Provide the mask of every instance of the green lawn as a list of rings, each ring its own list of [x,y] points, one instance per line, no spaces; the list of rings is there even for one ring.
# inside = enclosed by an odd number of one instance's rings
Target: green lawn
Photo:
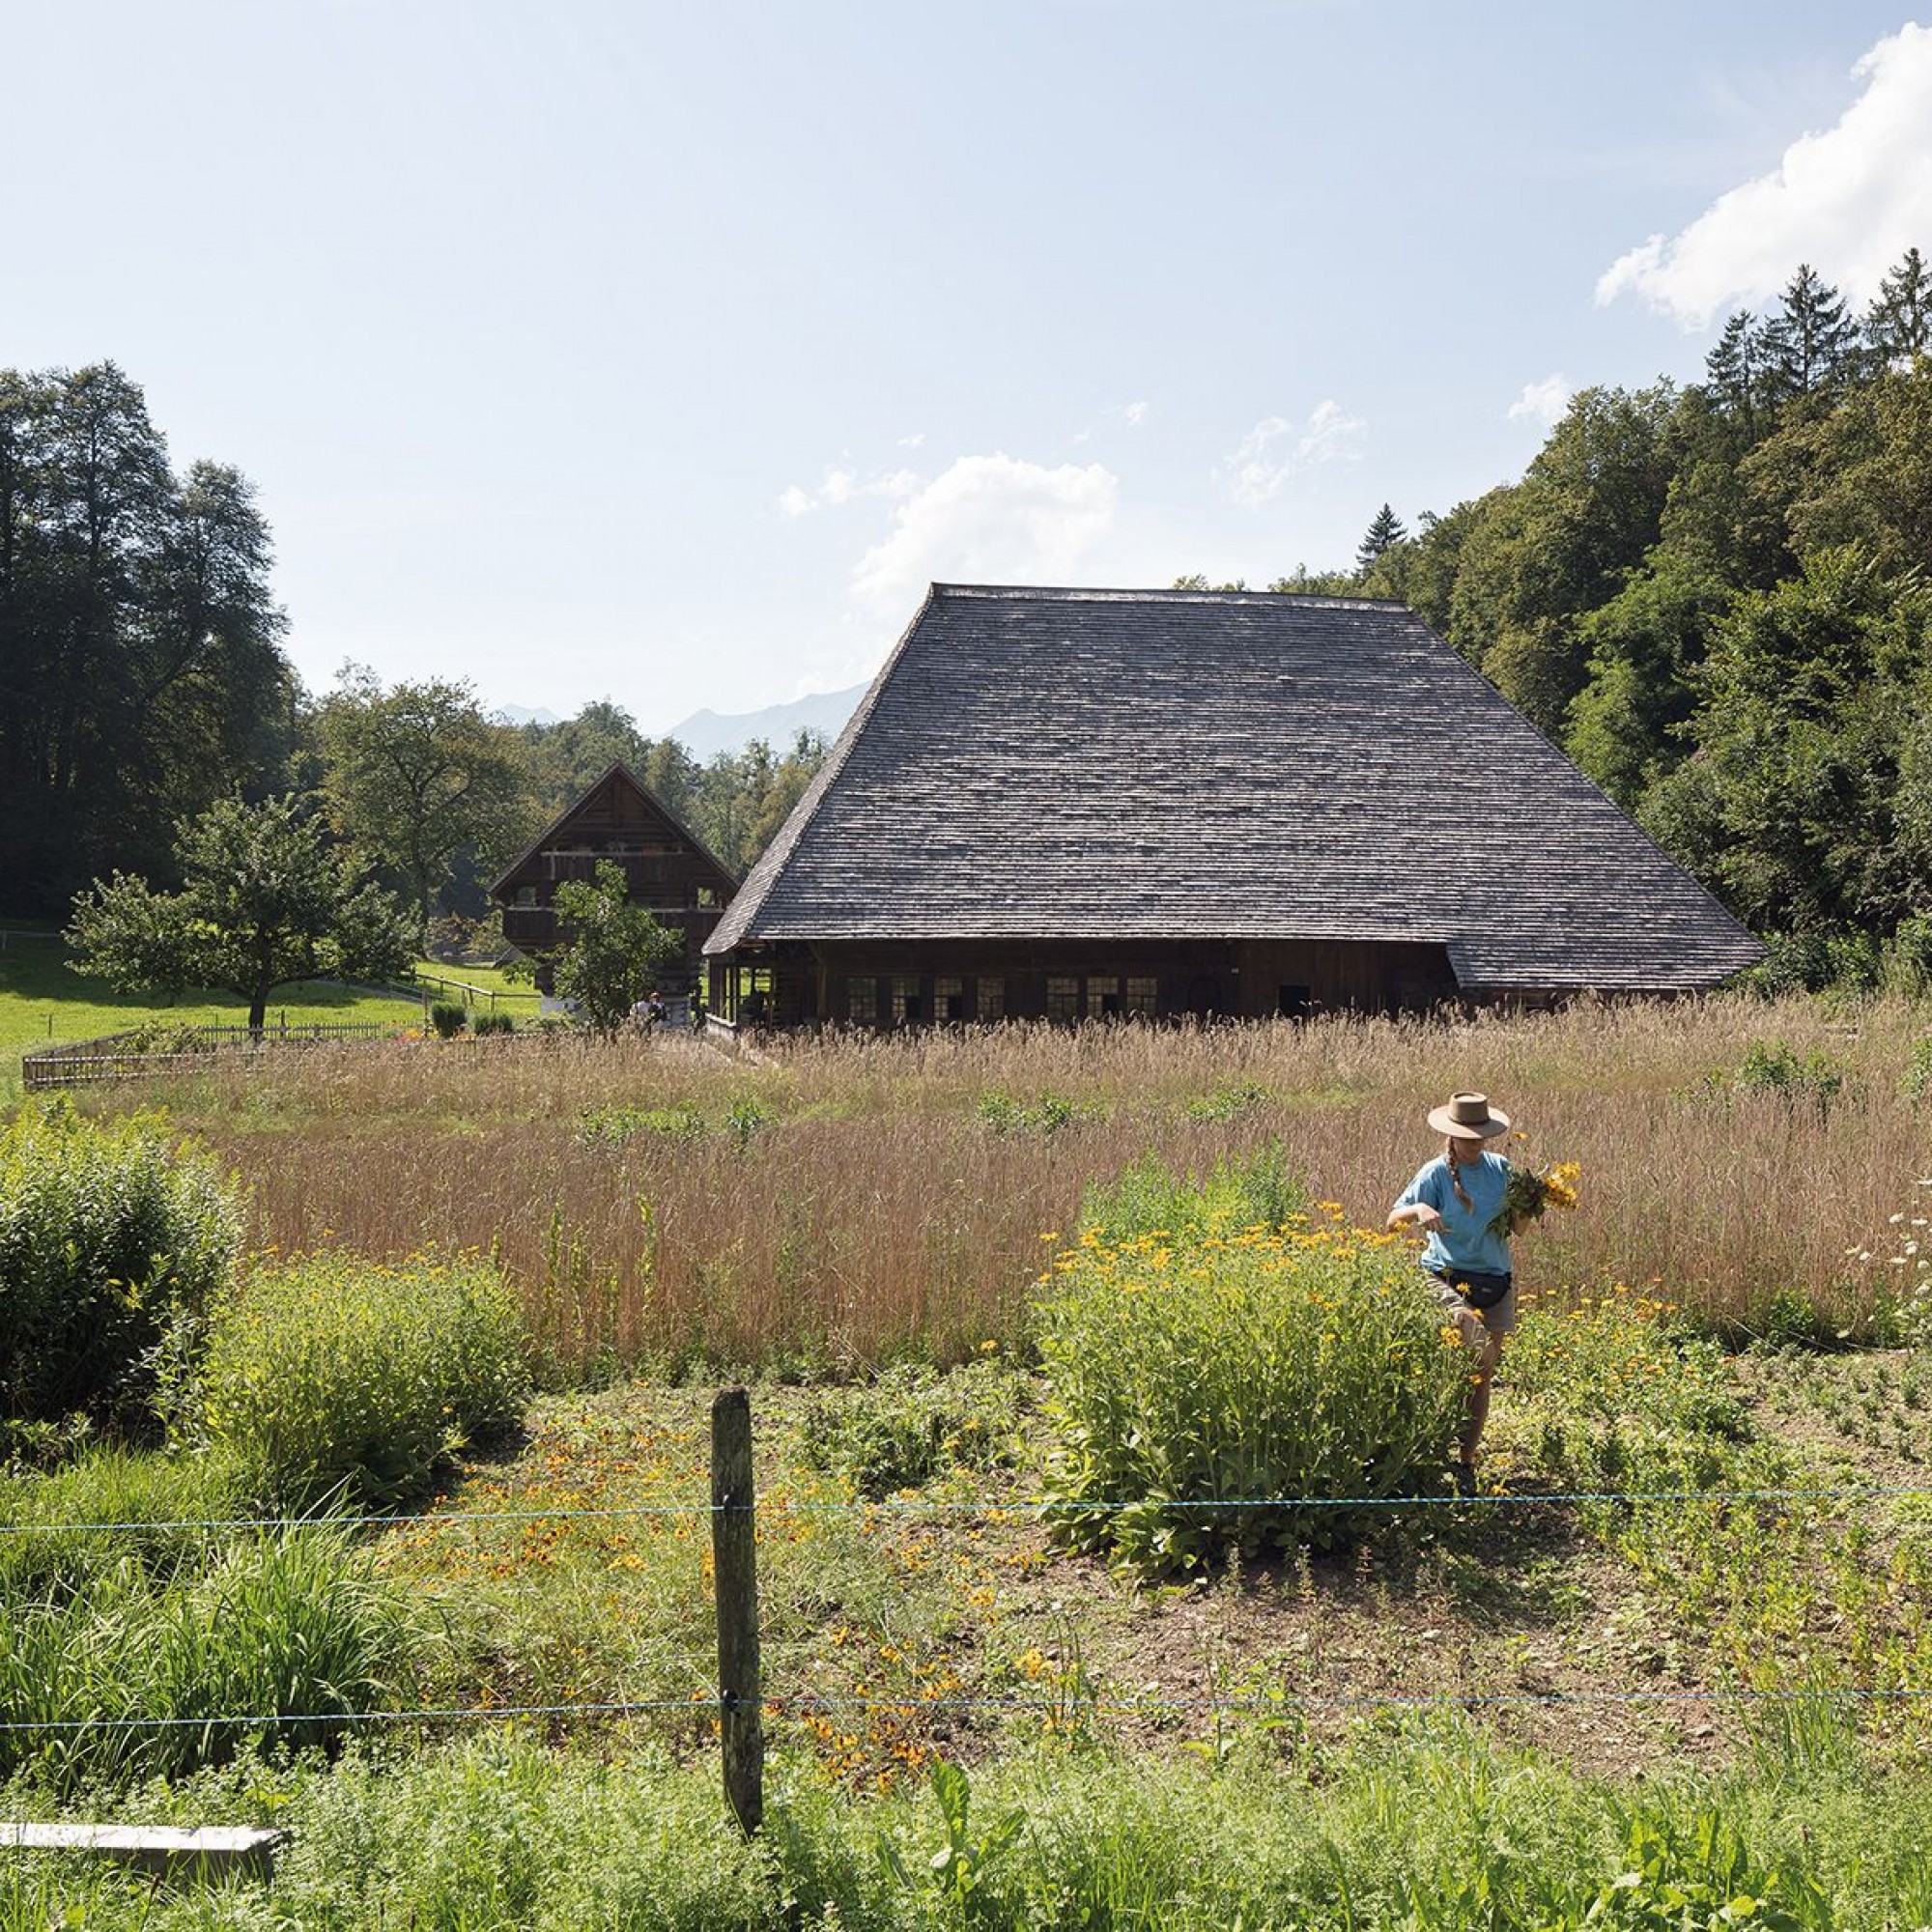
[[[21,1094],[20,1056],[46,1046],[97,1037],[159,1019],[185,1024],[245,1024],[247,1002],[211,989],[190,989],[170,1003],[148,996],[117,993],[102,981],[68,970],[69,951],[57,936],[26,937],[24,923],[0,918],[7,936],[0,944],[0,1107],[16,1103]],[[270,1024],[359,1021],[403,1022],[420,1009],[418,999],[375,994],[334,982],[303,981],[278,988],[267,1010]]]

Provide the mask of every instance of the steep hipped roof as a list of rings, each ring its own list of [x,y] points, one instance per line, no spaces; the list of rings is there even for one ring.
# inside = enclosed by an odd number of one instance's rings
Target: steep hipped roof
[[[1758,943],[1449,646],[1400,605],[1260,593],[1045,589],[935,585],[804,798],[730,905],[706,952],[772,940],[1293,938],[1439,942],[1468,990],[1685,990],[1712,984],[1759,956]]]

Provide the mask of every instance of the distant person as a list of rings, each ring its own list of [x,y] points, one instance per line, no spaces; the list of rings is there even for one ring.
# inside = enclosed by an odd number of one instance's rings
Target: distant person
[[[1443,1138],[1443,1152],[1421,1168],[1399,1195],[1386,1219],[1389,1232],[1410,1228],[1426,1236],[1420,1262],[1429,1292],[1457,1326],[1474,1361],[1475,1375],[1468,1396],[1459,1459],[1452,1471],[1460,1493],[1473,1494],[1481,1438],[1489,1410],[1492,1378],[1506,1339],[1518,1322],[1512,1254],[1502,1219],[1510,1164],[1488,1145],[1509,1131],[1511,1122],[1480,1093],[1459,1093],[1427,1115],[1428,1125]]]
[[[667,1007],[660,990],[652,989],[645,1003],[646,1030],[653,1031],[664,1024],[667,1017]]]

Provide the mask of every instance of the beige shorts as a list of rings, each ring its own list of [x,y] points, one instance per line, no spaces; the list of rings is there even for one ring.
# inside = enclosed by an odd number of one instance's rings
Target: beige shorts
[[[1514,1283],[1501,1300],[1488,1309],[1476,1309],[1447,1281],[1425,1269],[1422,1276],[1432,1296],[1445,1311],[1458,1319],[1472,1315],[1493,1338],[1500,1340],[1512,1333],[1517,1324],[1517,1291]]]

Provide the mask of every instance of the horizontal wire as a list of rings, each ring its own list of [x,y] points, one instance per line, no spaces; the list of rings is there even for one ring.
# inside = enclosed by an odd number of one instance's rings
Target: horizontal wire
[[[1508,1692],[1455,1690],[1433,1692],[1319,1693],[1282,1692],[1260,1698],[1196,1698],[827,1697],[810,1693],[761,1698],[760,1711],[775,1718],[843,1711],[881,1711],[905,1715],[952,1710],[1038,1712],[1062,1716],[1128,1716],[1144,1713],[1217,1712],[1271,1714],[1287,1709],[1398,1708],[1649,1704],[1891,1702],[1932,1700],[1932,1688],[1847,1689],[1831,1690],[1685,1689],[1679,1690]],[[710,1715],[727,1708],[725,1699],[710,1696],[509,1706],[442,1707],[391,1711],[0,1720],[0,1733],[196,1728],[258,1728],[277,1725],[380,1723],[633,1715],[654,1711]]]
[[[753,1514],[962,1515],[966,1516],[1108,1514],[1151,1508],[1166,1511],[1295,1510],[1593,1504],[1756,1502],[1781,1500],[1884,1500],[1932,1497],[1932,1486],[1830,1486],[1717,1490],[1543,1492],[1478,1492],[1467,1496],[1455,1493],[1208,1498],[1073,1499],[1044,1496],[960,1502],[919,1498],[816,1502],[781,1498],[752,1504]],[[665,1517],[706,1517],[734,1513],[743,1505],[680,1502],[549,1509],[73,1522],[0,1521],[0,1536],[242,1529],[463,1525]]]

